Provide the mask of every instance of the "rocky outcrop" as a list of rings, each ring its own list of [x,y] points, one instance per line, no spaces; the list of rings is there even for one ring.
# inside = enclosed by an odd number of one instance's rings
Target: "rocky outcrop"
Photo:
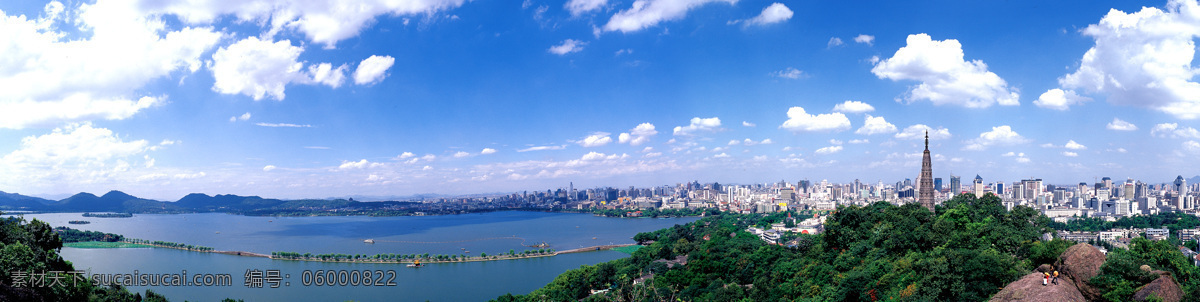
[[[1100,268],[1104,263],[1106,259],[1106,255],[1090,244],[1080,243],[1070,247],[1061,254],[1055,265],[1059,270],[1060,274],[1074,281],[1075,286],[1088,300],[1095,301],[1101,299],[1099,291],[1089,285],[1087,281],[1099,274]]]
[[[993,296],[989,301],[994,302],[1029,301],[1030,302],[1087,302],[1085,298],[1076,287],[1074,282],[1069,278],[1060,275],[1059,284],[1055,284],[1043,285],[1043,272],[1035,271],[1005,286],[1002,290]]]
[[[1152,296],[1156,296],[1160,298],[1165,302],[1177,302],[1181,300],[1183,293],[1180,287],[1168,273],[1160,271],[1154,271],[1159,277],[1143,287],[1136,292],[1132,298],[1136,301],[1144,301]]]

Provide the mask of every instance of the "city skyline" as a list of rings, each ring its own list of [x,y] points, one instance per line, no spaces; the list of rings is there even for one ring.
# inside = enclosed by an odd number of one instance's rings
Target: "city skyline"
[[[1200,175],[1200,84],[1195,79],[1195,38],[1200,36],[1200,5],[1195,1],[1131,2],[878,3],[866,10],[858,3],[810,3],[698,0],[469,2],[460,0],[371,2],[348,8],[335,0],[302,5],[286,1],[262,1],[226,6],[191,3],[164,5],[100,0],[93,3],[29,2],[0,4],[0,43],[7,56],[0,63],[0,191],[45,197],[116,190],[171,201],[193,192],[299,198],[514,192],[573,186],[577,188],[641,186],[699,181],[746,184],[801,180],[875,183],[918,178],[924,132],[928,130],[934,178],[982,175],[985,183],[1040,178],[1047,184],[1091,183],[1098,177],[1159,183]]]

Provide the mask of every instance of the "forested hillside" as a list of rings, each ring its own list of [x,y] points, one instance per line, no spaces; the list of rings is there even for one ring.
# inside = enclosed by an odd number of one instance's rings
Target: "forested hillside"
[[[639,234],[638,239],[654,241],[630,257],[568,271],[544,287],[522,296],[504,295],[498,301],[561,301],[585,299],[593,301],[984,301],[1010,283],[1027,274],[1040,264],[1051,264],[1073,243],[1061,240],[1041,241],[1042,234],[1051,232],[1049,219],[1031,208],[1019,207],[1007,212],[998,198],[990,194],[978,199],[965,193],[944,203],[933,213],[915,204],[900,206],[880,202],[864,207],[842,207],[827,220],[825,233],[818,235],[800,235],[794,247],[770,245],[744,230],[762,219],[762,215],[724,214],[650,233]],[[1128,299],[1140,280],[1150,278],[1149,273],[1128,272],[1129,265],[1148,264],[1154,268],[1177,272],[1185,291],[1195,291],[1193,268],[1178,265],[1187,258],[1164,242],[1150,249],[1140,241],[1137,249],[1116,253],[1119,264],[1107,265],[1099,281],[1106,298]],[[1141,255],[1143,251],[1154,252],[1153,256]]]

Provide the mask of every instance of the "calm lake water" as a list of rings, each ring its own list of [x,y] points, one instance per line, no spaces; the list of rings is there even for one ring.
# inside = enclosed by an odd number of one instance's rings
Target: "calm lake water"
[[[78,213],[64,213],[24,215],[26,219],[38,218],[52,225],[121,234],[133,238],[168,241],[213,247],[218,250],[248,251],[266,254],[276,251],[307,253],[377,254],[381,253],[466,255],[495,254],[532,249],[522,246],[543,242],[558,250],[606,244],[632,243],[632,235],[693,221],[697,218],[647,219],[606,218],[583,214],[528,212],[513,211],[460,215],[408,217],[256,217],[221,214],[136,215],[131,218],[84,218]],[[560,256],[504,261],[434,264],[418,269],[408,268],[401,264],[377,264],[298,262],[149,248],[117,249],[84,249],[64,248],[61,254],[79,269],[99,273],[149,273],[230,274],[234,286],[222,287],[151,287],[174,301],[216,301],[227,297],[252,301],[345,301],[482,301],[507,293],[524,294],[541,287],[566,270],[625,257],[623,253],[612,251],[565,254]],[[304,270],[371,270],[396,271],[395,286],[303,286],[301,281]],[[291,284],[280,288],[247,288],[244,283],[246,270],[279,270]],[[69,220],[89,220],[92,224],[68,225]],[[374,239],[376,244],[364,244],[364,239]],[[132,287],[143,292],[147,287]]]

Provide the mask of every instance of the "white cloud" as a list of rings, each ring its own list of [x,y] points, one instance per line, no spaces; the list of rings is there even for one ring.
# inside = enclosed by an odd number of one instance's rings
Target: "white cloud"
[[[480,154],[483,155],[493,154],[497,152],[497,150],[495,149],[489,148],[485,148],[481,150]]]
[[[1011,151],[1004,154],[1001,156],[1008,157],[1016,156],[1015,152],[1014,152]],[[1022,155],[1023,157],[1023,152]]]
[[[875,37],[870,35],[861,34],[853,38],[855,42],[864,44],[873,45],[873,41],[875,40]]]
[[[1075,152],[1065,151],[1061,153],[1063,154],[1062,155],[1069,157],[1076,157],[1079,155]]]
[[[313,126],[306,124],[277,123],[269,123],[259,122],[261,123],[257,123],[254,125],[265,127],[279,127],[300,128],[309,128]]]
[[[655,125],[648,123],[643,123],[630,130],[630,133],[621,133],[618,139],[619,143],[627,143],[633,146],[637,146],[649,142],[650,138],[658,133],[655,129]]]
[[[951,137],[950,133],[947,128],[941,127],[934,129],[926,125],[920,124],[914,124],[906,128],[902,131],[893,136],[898,139],[924,139],[927,131],[930,140],[936,140],[947,139]]]
[[[1045,108],[1063,111],[1068,110],[1071,105],[1075,105],[1090,101],[1090,98],[1077,95],[1073,90],[1064,90],[1056,88],[1055,89],[1051,89],[1039,96],[1039,98],[1033,102],[1037,106]]]
[[[247,112],[242,115],[238,116],[234,116],[230,118],[230,122],[235,122],[239,120],[244,121],[248,120],[251,116],[252,115],[248,112]]]
[[[1028,163],[1032,160],[1026,157],[1017,157],[1015,160],[1020,163]]]
[[[330,63],[319,63],[321,64],[311,65],[308,68],[309,73],[312,77],[313,82],[329,86],[333,88],[338,88],[345,80],[346,71],[350,68],[344,64],[334,69]]]
[[[783,70],[773,72],[769,75],[776,77],[790,79],[798,79],[804,76],[803,71],[797,69],[792,67],[789,67]]]
[[[889,123],[882,117],[874,117],[870,115],[866,115],[864,126],[858,129],[855,133],[857,134],[870,135],[877,134],[892,133],[897,131],[897,127],[893,124]]]
[[[842,145],[843,143],[844,142],[836,139],[830,139],[829,142],[830,144],[835,145]]]
[[[1193,153],[1200,153],[1200,142],[1194,141],[1189,141],[1191,140],[1183,142],[1183,147],[1184,149]]]
[[[626,33],[636,32],[656,25],[661,22],[681,19],[685,17],[688,11],[709,3],[718,2],[727,3],[731,5],[736,4],[737,0],[636,0],[629,9],[622,10],[612,16],[608,22],[602,27],[605,32],[619,31]]]
[[[851,127],[849,119],[844,114],[839,112],[815,115],[809,115],[803,107],[790,107],[787,113],[788,119],[780,127],[794,132],[807,131],[832,131],[836,132],[848,129]]]
[[[764,139],[759,143],[762,144],[773,144],[773,141],[769,138],[765,139]]]
[[[848,143],[853,144],[862,144],[869,143],[869,140],[867,139],[855,139],[848,141]]]
[[[70,122],[94,120],[121,120],[160,103],[166,96],[147,95],[142,88],[154,81],[174,75],[185,76],[201,68],[201,55],[211,49],[222,37],[211,28],[185,28],[174,30],[164,27],[162,17],[140,15],[120,1],[73,5],[68,9],[61,2],[51,2],[44,7],[45,15],[33,20],[22,15],[8,15],[0,10],[0,48],[3,54],[0,62],[0,127],[18,129],[34,126],[50,126]],[[90,33],[90,38],[68,37],[76,31]]]
[[[547,51],[550,53],[558,55],[564,55],[576,52],[582,51],[587,42],[571,39],[567,39],[562,41],[562,43],[558,45],[550,47]]]
[[[1015,89],[1009,89],[1005,80],[987,70],[987,65],[979,60],[965,61],[961,45],[955,38],[935,42],[928,34],[908,35],[906,46],[901,48],[890,58],[877,62],[871,72],[881,79],[902,80],[914,80],[922,82],[910,88],[904,97],[907,101],[928,100],[935,105],[956,105],[972,108],[985,108],[997,103],[1001,105],[1019,105],[1019,92]]]
[[[38,136],[29,136],[22,139],[19,147],[0,158],[0,171],[5,171],[0,177],[0,182],[8,186],[65,186],[103,182],[123,175],[131,177],[130,170],[136,168],[129,163],[138,160],[146,160],[141,166],[153,166],[153,159],[144,154],[159,148],[143,140],[124,141],[109,129],[93,127],[90,123],[77,123],[54,129],[51,133]]]
[[[422,171],[429,171],[434,169],[430,166],[426,165],[427,166],[423,166]]]
[[[365,159],[360,159],[362,160],[356,162],[354,161],[343,161],[341,165],[339,165],[338,169],[343,170],[355,169],[374,168],[381,167],[384,165],[381,163],[372,163]]]
[[[1113,121],[1107,124],[1106,128],[1110,130],[1125,131],[1133,131],[1138,129],[1137,125],[1118,119],[1120,118],[1114,118]]]
[[[401,155],[397,156],[396,160],[397,159],[401,160],[415,157],[415,154],[411,152],[403,152]]]
[[[1087,149],[1087,147],[1072,140],[1069,140],[1064,146],[1065,148],[1073,150],[1083,150]]]
[[[716,117],[704,118],[695,117],[690,120],[690,124],[687,126],[678,126],[673,129],[673,135],[692,135],[696,132],[701,131],[714,131],[720,127],[721,123],[720,119]]]
[[[783,22],[791,18],[794,13],[784,4],[776,2],[763,9],[759,15],[751,19],[729,22],[734,23],[742,22],[745,26],[766,25]]]
[[[532,146],[528,148],[517,150],[517,152],[539,151],[548,150],[561,150],[566,148],[566,145],[560,145],[556,146]]]
[[[607,4],[607,0],[570,0],[564,4],[564,8],[568,10],[572,16],[579,16],[585,13],[602,8],[603,6]]]
[[[212,89],[217,92],[227,94],[241,94],[250,96],[256,101],[268,96],[281,101],[285,96],[285,86],[292,83],[303,84],[324,84],[335,88],[339,86],[344,79],[344,73],[348,67],[342,66],[332,70],[332,64],[324,63],[312,66],[305,72],[304,63],[296,61],[304,49],[291,45],[290,39],[276,42],[261,40],[257,37],[250,37],[218,50],[211,56],[213,60],[210,68],[215,79]]]
[[[832,37],[827,43],[827,48],[831,48],[843,45],[845,43],[840,38],[836,37]]]
[[[728,158],[731,156],[725,153],[721,153],[713,156],[715,158]]]
[[[1167,3],[1165,12],[1155,7],[1144,7],[1138,12],[1130,14],[1112,8],[1097,24],[1093,24],[1082,30],[1083,35],[1093,37],[1095,45],[1084,54],[1076,71],[1059,78],[1059,84],[1064,87],[1108,94],[1107,100],[1113,104],[1145,107],[1161,111],[1183,119],[1194,119],[1200,116],[1200,83],[1193,81],[1197,71],[1192,65],[1195,58],[1195,40],[1200,34],[1200,3],[1188,0],[1172,0]]]
[[[837,112],[852,113],[862,113],[874,111],[875,109],[874,107],[864,102],[849,100],[844,102],[836,105],[832,110]]]
[[[742,124],[743,126],[748,127],[756,127],[756,124],[745,121],[743,121]]]
[[[1025,143],[1029,141],[1014,131],[1006,124],[1001,126],[993,127],[991,131],[981,133],[979,137],[971,140],[965,141],[967,145],[962,149],[967,150],[982,150],[994,145],[1013,145]]]
[[[262,170],[265,172],[269,172],[273,170],[277,169],[277,167],[273,165],[267,165],[262,168]]]
[[[1200,138],[1200,130],[1190,127],[1181,127],[1176,123],[1163,123],[1157,125],[1151,129],[1151,136],[1170,138]]]
[[[816,150],[814,153],[819,154],[831,154],[839,152],[844,148],[842,146],[838,145],[839,146],[834,146],[824,147]]]
[[[362,85],[372,85],[381,82],[387,75],[387,70],[393,66],[395,59],[390,56],[384,56],[372,55],[359,63],[353,75],[355,84]]]
[[[462,158],[470,156],[470,153],[463,151],[459,151],[451,155],[455,158]]]
[[[321,0],[309,1],[268,0],[264,1],[236,1],[230,2],[208,1],[183,1],[137,6],[145,14],[175,14],[184,22],[192,24],[205,24],[217,22],[223,15],[231,15],[246,23],[267,25],[271,28],[265,35],[272,36],[281,31],[294,30],[303,34],[309,40],[332,48],[338,42],[358,35],[361,30],[374,23],[377,16],[390,16],[394,17],[424,15],[432,19],[436,13],[461,6],[466,0],[446,0],[396,1],[378,0],[356,1]]]
[[[578,144],[584,147],[597,147],[606,145],[612,141],[610,133],[604,132],[595,132],[590,135],[576,142]]]

